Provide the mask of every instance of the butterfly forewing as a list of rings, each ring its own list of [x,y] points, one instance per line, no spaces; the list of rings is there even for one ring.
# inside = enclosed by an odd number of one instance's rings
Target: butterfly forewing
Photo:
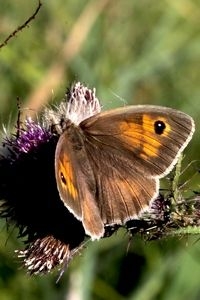
[[[108,150],[114,153],[119,153],[133,163],[134,167],[146,175],[162,177],[170,172],[170,171],[176,162],[178,157],[190,140],[194,131],[194,123],[191,117],[183,113],[173,109],[154,106],[134,106],[130,107],[126,107],[102,113],[82,122],[80,126],[88,137],[91,143],[95,143],[101,148],[104,144]]]
[[[96,185],[94,181],[93,170],[91,170],[90,164],[85,153],[83,140],[82,139],[81,133],[77,127],[72,125],[70,128],[66,129],[59,139],[56,149],[55,158],[55,170],[57,185],[61,200],[71,213],[73,213],[75,217],[83,222],[86,234],[90,235],[93,239],[102,237],[104,233],[104,226],[100,216],[99,210],[96,203],[95,197],[96,189]]]

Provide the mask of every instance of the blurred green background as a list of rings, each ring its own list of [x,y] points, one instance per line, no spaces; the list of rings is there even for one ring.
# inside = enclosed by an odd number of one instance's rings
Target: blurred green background
[[[12,126],[16,120],[18,96],[27,114],[38,111],[48,103],[55,103],[63,97],[66,88],[75,80],[79,80],[91,87],[96,87],[98,97],[103,105],[103,109],[122,106],[126,104],[157,104],[181,109],[194,117],[197,129],[194,138],[186,151],[186,161],[199,158],[199,147],[200,77],[200,0],[194,0],[142,0],[138,1],[108,0],[95,1],[77,0],[43,0],[42,7],[35,19],[21,32],[0,50],[0,120],[7,128]],[[157,299],[168,300],[200,299],[200,244],[197,237],[185,238],[180,237],[145,243],[141,238],[131,240],[123,230],[109,239],[89,244],[82,254],[74,259],[70,266],[58,283],[56,281],[58,274],[34,277],[27,276],[14,255],[14,249],[21,247],[14,231],[8,236],[5,224],[1,222],[0,257],[0,300],[34,300],[38,299],[59,300],[87,300],[91,299],[108,300],[136,299],[141,300]],[[13,0],[1,1],[0,16],[0,43],[32,14],[37,5],[37,1]]]

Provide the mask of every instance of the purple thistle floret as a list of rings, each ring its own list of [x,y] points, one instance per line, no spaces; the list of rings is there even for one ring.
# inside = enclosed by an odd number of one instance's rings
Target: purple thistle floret
[[[27,153],[33,148],[37,148],[39,144],[44,142],[48,142],[52,134],[51,133],[48,129],[44,128],[42,128],[40,124],[34,122],[32,119],[29,118],[25,120],[25,124],[24,124],[26,129],[24,130],[20,130],[20,132],[19,137],[13,142],[15,143],[15,147],[18,147],[20,153],[21,152]]]
[[[3,151],[1,151],[4,156],[8,155],[7,154],[8,149],[18,157],[21,155],[19,154],[27,153],[27,154],[34,149],[38,148],[40,144],[44,143],[48,143],[52,136],[52,134],[49,129],[41,126],[40,123],[37,123],[30,118],[28,118],[24,121],[23,128],[19,128],[17,129],[17,133],[12,135],[11,137],[6,136],[4,139],[3,146]]]

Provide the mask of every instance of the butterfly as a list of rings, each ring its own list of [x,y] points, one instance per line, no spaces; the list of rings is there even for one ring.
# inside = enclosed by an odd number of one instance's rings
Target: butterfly
[[[165,176],[172,170],[180,155],[191,139],[195,129],[194,121],[189,115],[177,110],[160,106],[138,105],[120,108],[98,113],[81,121],[78,125],[74,123],[69,119],[65,120],[64,128],[57,143],[55,155],[55,176],[60,197],[66,207],[83,225],[86,234],[90,236],[92,240],[99,239],[105,235],[105,225],[124,224],[129,220],[137,218],[146,210],[159,193],[159,179]]]

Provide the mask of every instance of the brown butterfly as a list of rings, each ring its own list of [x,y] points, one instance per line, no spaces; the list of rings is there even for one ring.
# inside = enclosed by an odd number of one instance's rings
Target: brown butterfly
[[[55,156],[55,171],[57,184],[60,196],[64,204],[75,217],[82,221],[85,231],[92,239],[98,239],[104,236],[104,225],[122,224],[131,219],[138,218],[142,212],[148,208],[151,202],[158,196],[159,186],[159,180],[171,171],[181,153],[191,139],[195,129],[194,122],[192,118],[184,113],[170,108],[144,105],[145,106],[130,106],[99,113],[82,121],[79,125],[75,125],[72,121],[66,120],[63,132],[60,137],[57,146]]]

